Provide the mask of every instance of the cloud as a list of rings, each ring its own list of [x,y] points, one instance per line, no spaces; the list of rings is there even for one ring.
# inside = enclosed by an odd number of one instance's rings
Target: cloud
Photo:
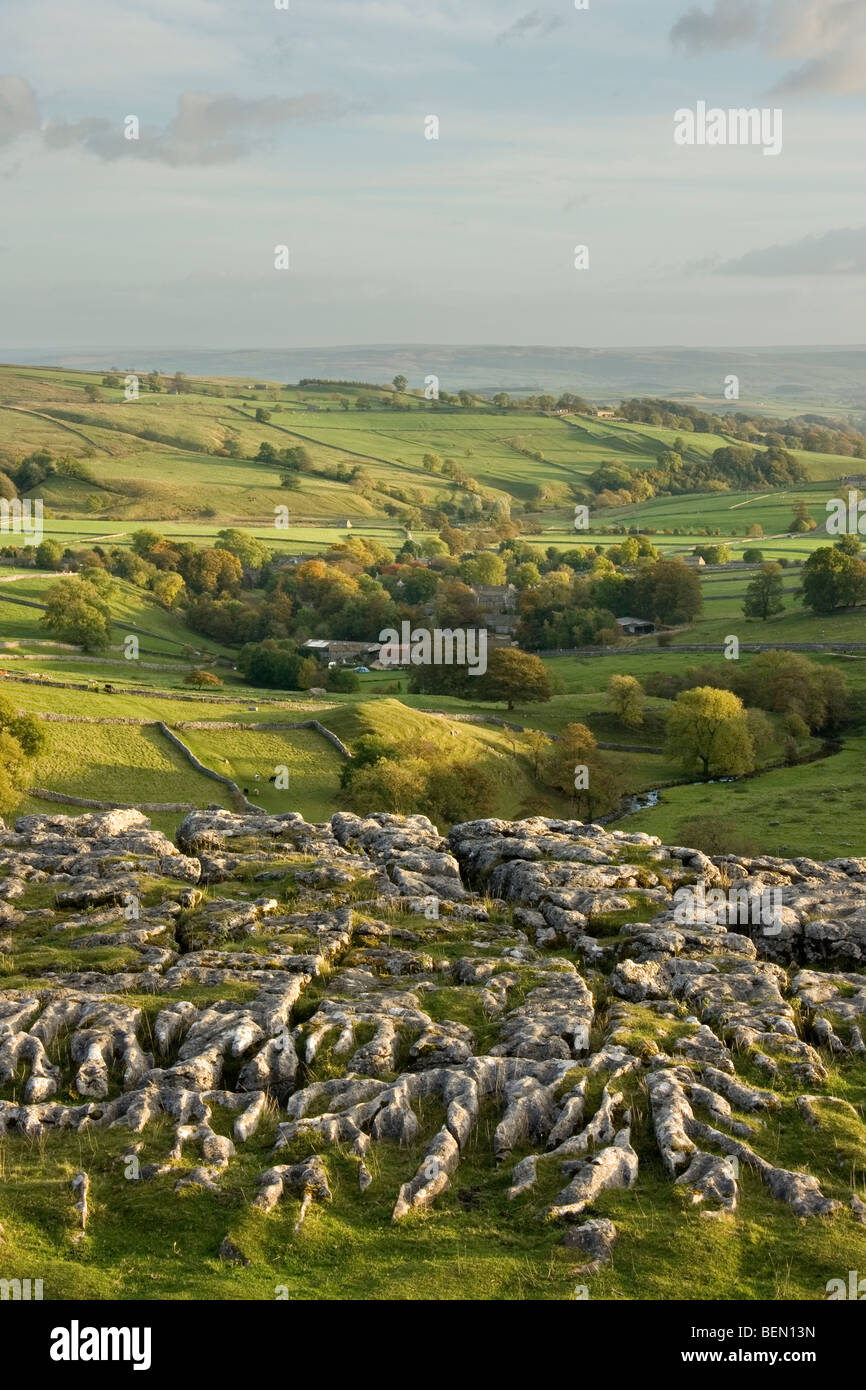
[[[773,89],[778,94],[811,92],[847,94],[866,91],[866,36],[840,47],[838,51],[808,60],[798,68],[785,76]]]
[[[510,27],[499,34],[496,41],[500,45],[515,39],[536,38],[544,38],[558,29],[563,25],[564,21],[562,15],[546,10],[537,9],[518,18]]]
[[[26,80],[15,76],[0,76],[0,145],[9,144],[22,135],[38,130],[40,126],[40,118],[37,98],[33,89]]]
[[[711,9],[692,6],[671,28],[671,42],[693,54],[754,42],[768,58],[796,64],[774,86],[773,93],[830,93],[847,94],[866,91],[866,6],[862,0],[715,0]]]
[[[862,227],[833,230],[823,234],[811,235],[792,243],[753,250],[734,260],[715,266],[716,273],[767,277],[798,275],[866,275],[866,226]]]
[[[692,53],[734,45],[757,36],[759,24],[759,14],[754,0],[716,0],[712,11],[708,12],[694,6],[677,21],[671,31],[671,38],[674,44],[682,47]]]
[[[128,157],[163,163],[175,167],[223,163],[241,159],[271,132],[286,126],[305,125],[335,119],[345,111],[345,104],[332,94],[316,93],[287,98],[267,97],[248,100],[229,94],[216,95],[200,92],[186,92],[179,95],[175,117],[164,127],[142,125],[138,139],[127,138],[122,124],[99,117],[87,117],[71,122],[62,119],[42,124],[35,92],[22,78],[0,78],[0,144],[10,143],[25,133],[38,132],[48,150],[80,149],[106,161]]]

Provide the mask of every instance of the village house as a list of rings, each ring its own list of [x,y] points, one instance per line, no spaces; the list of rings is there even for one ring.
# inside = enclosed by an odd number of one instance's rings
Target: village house
[[[471,586],[480,610],[485,613],[506,614],[516,612],[517,604],[517,588],[512,584],[504,585],[475,585]]]

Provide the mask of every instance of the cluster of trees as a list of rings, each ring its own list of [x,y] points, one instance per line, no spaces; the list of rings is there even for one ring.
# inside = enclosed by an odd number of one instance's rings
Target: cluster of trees
[[[258,687],[288,690],[305,690],[320,686],[334,693],[352,693],[360,687],[360,680],[352,669],[339,667],[329,668],[309,654],[300,650],[294,641],[269,638],[261,642],[250,642],[242,648],[237,662],[248,683]]]
[[[578,815],[583,819],[590,821],[617,808],[625,790],[625,783],[615,757],[599,749],[595,737],[585,724],[575,722],[567,724],[557,739],[549,740],[543,734],[532,736],[536,774],[547,787],[570,798]]]
[[[0,454],[0,497],[12,500],[39,487],[48,479],[54,477],[74,479],[94,486],[101,486],[87,462],[71,455],[55,455],[50,449],[39,449],[30,453],[18,462],[10,455],[5,453]]]
[[[515,634],[520,645],[530,650],[550,650],[599,643],[609,645],[621,639],[615,617],[634,616],[663,625],[678,625],[692,621],[703,609],[699,576],[678,557],[639,560],[634,570],[627,573],[616,569],[609,559],[599,555],[588,574],[580,575],[565,567],[547,573],[538,584],[525,589],[519,600],[520,619]]]
[[[796,716],[808,732],[828,736],[837,733],[850,718],[850,693],[844,676],[835,669],[818,664],[802,654],[781,650],[761,652],[747,663],[728,662],[700,667],[690,667],[680,672],[655,672],[644,677],[641,683],[647,695],[673,700],[696,688],[712,688],[729,691],[737,695],[745,705],[779,715]]]
[[[688,432],[724,434],[748,441],[759,440],[767,447],[835,454],[859,458],[866,458],[866,436],[852,425],[840,425],[838,421],[812,414],[782,421],[744,412],[720,414],[708,413],[698,408],[667,400],[642,398],[623,401],[617,413],[624,419]]]
[[[688,622],[702,609],[699,577],[679,559],[662,559],[646,536],[628,536],[607,551],[591,546],[535,551],[517,536],[501,540],[498,553],[479,548],[494,535],[488,527],[469,532],[445,525],[437,538],[424,545],[428,563],[419,563],[419,546],[408,538],[397,555],[376,541],[351,534],[321,556],[294,566],[275,567],[269,546],[237,527],[220,530],[215,546],[205,549],[170,539],[147,527],[134,532],[131,547],[64,552],[52,541],[45,541],[38,551],[39,562],[56,569],[66,562],[79,570],[77,579],[57,586],[47,620],[57,634],[95,651],[107,640],[110,576],[117,576],[149,591],[165,608],[182,610],[189,626],[213,640],[238,647],[268,640],[302,643],[313,636],[352,641],[375,641],[382,630],[410,621],[414,626],[458,629],[486,627],[474,588],[515,586],[518,609],[515,637],[524,652],[618,641],[621,635],[614,619],[631,613],[666,625]],[[465,692],[480,696],[480,682],[455,669],[414,674],[419,687],[456,692],[461,681],[470,680]],[[487,675],[485,688],[493,689],[497,657]],[[508,693],[480,697],[508,701]],[[527,674],[525,690],[534,687]]]
[[[29,763],[44,750],[47,740],[42,727],[34,716],[19,714],[14,705],[4,697],[0,697],[0,810],[4,811],[13,807],[21,790],[26,784],[26,776]]]
[[[774,651],[762,653],[746,665],[690,667],[681,672],[654,672],[640,682],[632,675],[615,675],[608,684],[608,707],[627,728],[639,728],[645,719],[647,695],[672,701],[664,720],[668,753],[679,761],[686,772],[703,778],[752,772],[780,744],[789,763],[801,762],[805,745],[812,735],[836,735],[849,718],[849,691],[841,674],[820,666],[797,653]]]
[[[421,812],[443,826],[491,814],[497,804],[498,780],[492,769],[475,759],[446,758],[439,747],[424,741],[410,745],[393,742],[376,735],[366,735],[356,740],[352,748],[352,760],[344,764],[340,775],[346,804],[360,814],[384,810],[404,814]]]
[[[597,507],[606,507],[642,502],[654,496],[680,495],[698,492],[734,490],[738,491],[761,487],[776,488],[802,484],[808,479],[804,468],[783,446],[773,444],[759,451],[746,444],[720,447],[710,455],[685,459],[677,447],[686,448],[681,440],[675,440],[675,448],[661,452],[655,467],[636,472],[621,463],[606,464],[595,470],[587,480]]]
[[[541,658],[513,648],[498,648],[488,652],[486,672],[473,676],[466,666],[429,664],[410,668],[409,688],[412,693],[441,694],[506,704],[511,711],[517,703],[523,704],[549,701],[554,692],[550,675]]]

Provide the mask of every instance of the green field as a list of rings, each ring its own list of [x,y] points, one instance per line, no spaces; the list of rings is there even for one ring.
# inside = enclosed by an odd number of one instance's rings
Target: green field
[[[138,400],[125,402],[122,389],[101,387],[101,374],[4,366],[0,368],[0,452],[17,461],[40,447],[86,460],[95,483],[69,478],[49,478],[42,491],[53,522],[86,520],[85,533],[104,520],[215,521],[241,520],[268,527],[277,507],[285,504],[298,522],[336,525],[348,517],[361,522],[382,523],[389,488],[403,488],[411,505],[434,507],[455,491],[447,479],[423,471],[425,452],[455,459],[489,496],[506,496],[518,508],[541,492],[544,513],[566,525],[570,487],[602,464],[620,462],[638,470],[654,465],[659,452],[673,445],[677,430],[576,416],[514,415],[479,406],[461,411],[432,411],[410,396],[407,412],[339,410],[336,390],[288,388],[266,382],[258,392],[236,381],[197,382],[195,393],[152,395],[143,390]],[[682,525],[741,527],[758,520],[768,534],[785,531],[792,493],[751,497],[724,493],[694,498],[658,498],[640,508],[641,523],[662,528]],[[360,463],[371,480],[372,492],[364,499],[353,485],[306,474],[298,492],[281,489],[278,469],[252,460],[262,440],[278,448],[303,443],[317,467]],[[830,481],[851,470],[851,459],[798,452],[811,480],[807,493],[819,506]],[[685,458],[700,459],[733,440],[727,436],[692,433],[685,436]],[[598,515],[601,523],[633,520],[633,508]],[[220,457],[215,452],[233,438],[244,458]],[[83,395],[86,386],[97,386],[105,399],[92,404]],[[266,424],[255,420],[255,408],[279,409]]]

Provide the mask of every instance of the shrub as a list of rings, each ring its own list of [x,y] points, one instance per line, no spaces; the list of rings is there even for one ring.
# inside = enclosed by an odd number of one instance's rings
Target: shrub
[[[185,675],[184,679],[185,683],[198,688],[211,687],[219,687],[223,685],[223,681],[212,672],[198,668],[194,668]]]

